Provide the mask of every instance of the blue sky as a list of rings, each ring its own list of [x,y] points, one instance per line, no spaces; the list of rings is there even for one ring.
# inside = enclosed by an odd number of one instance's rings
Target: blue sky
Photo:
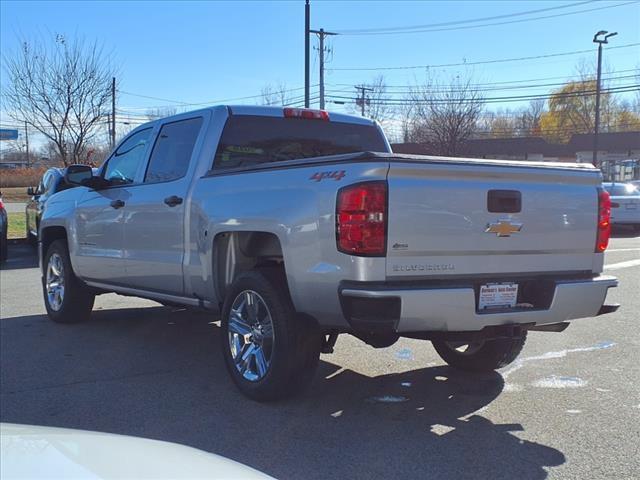
[[[57,2],[1,1],[0,6],[1,51],[5,56],[15,49],[21,36],[27,39],[52,33],[75,34],[100,41],[113,55],[120,69],[119,91],[118,108],[124,111],[141,111],[152,106],[175,105],[171,102],[143,98],[130,93],[191,103],[206,102],[259,94],[265,84],[285,83],[290,88],[303,87],[303,61],[304,1],[277,2],[204,2],[145,1],[141,2]],[[329,45],[332,49],[326,78],[329,90],[353,91],[348,85],[370,81],[376,73],[383,73],[389,85],[409,85],[424,76],[424,70],[346,71],[336,69],[354,67],[387,67],[483,61],[591,49],[594,53],[534,60],[436,69],[445,81],[453,75],[472,73],[474,80],[482,83],[572,76],[581,57],[591,61],[595,58],[595,46],[590,41],[598,29],[620,32],[610,47],[640,42],[640,2],[618,6],[626,1],[580,2],[576,0],[550,1],[508,1],[340,2],[312,0],[312,27],[335,31],[440,23],[576,4],[570,7],[506,20],[552,15],[603,7],[612,7],[584,13],[488,27],[411,34],[358,36],[342,35],[331,38]],[[607,69],[618,71],[640,68],[640,46],[606,51]],[[313,84],[317,83],[317,53],[312,54]],[[344,106],[330,105],[330,109],[342,110]],[[634,78],[619,83],[639,83]],[[303,95],[301,89],[292,96]]]

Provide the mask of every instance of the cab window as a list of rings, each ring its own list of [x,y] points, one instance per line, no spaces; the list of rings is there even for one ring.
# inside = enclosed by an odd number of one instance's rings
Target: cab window
[[[167,123],[162,127],[155,142],[144,181],[148,183],[169,181],[181,178],[185,175],[188,169],[193,151],[202,123],[202,117]]]
[[[103,175],[104,179],[114,184],[125,184],[132,183],[135,179],[136,172],[143,161],[152,130],[151,128],[147,128],[132,135],[122,143],[109,159],[106,165]]]

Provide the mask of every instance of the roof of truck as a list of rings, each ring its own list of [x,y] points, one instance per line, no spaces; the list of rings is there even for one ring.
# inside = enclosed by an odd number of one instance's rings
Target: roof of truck
[[[216,105],[156,119],[136,127],[136,129],[146,128],[156,122],[176,118],[176,119],[206,111],[212,111],[223,108],[227,109],[230,115],[249,115],[284,118],[284,109],[291,107],[275,106],[243,105]],[[359,116],[333,112],[329,112],[329,121],[366,125],[376,125],[376,121]],[[318,111],[318,109],[307,109]]]

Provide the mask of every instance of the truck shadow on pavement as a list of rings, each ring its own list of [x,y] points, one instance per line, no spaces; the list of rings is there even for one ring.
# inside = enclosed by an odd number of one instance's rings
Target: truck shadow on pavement
[[[0,416],[2,421],[111,432],[175,442],[213,452],[251,466],[279,479],[372,478],[546,478],[545,468],[564,464],[565,456],[555,448],[519,439],[515,433],[524,430],[520,424],[493,424],[482,412],[502,391],[504,384],[501,375],[470,376],[442,366],[372,377],[344,369],[325,360],[332,357],[324,355],[315,381],[304,395],[275,404],[259,404],[246,399],[235,388],[228,377],[219,351],[220,331],[209,315],[159,307],[95,311],[90,322],[77,325],[57,325],[40,315],[6,318],[0,322]]]

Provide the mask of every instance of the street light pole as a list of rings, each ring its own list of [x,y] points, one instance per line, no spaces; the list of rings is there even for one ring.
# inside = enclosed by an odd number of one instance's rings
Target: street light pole
[[[603,49],[602,45],[607,44],[610,37],[617,35],[617,32],[609,33],[607,31],[601,30],[594,35],[593,42],[598,44],[597,69],[596,89],[595,110],[594,135],[593,152],[592,162],[594,166],[598,167],[597,151],[598,153],[598,140],[600,121],[600,102],[601,80],[602,51]],[[598,38],[603,36],[603,38]]]
[[[305,7],[305,108],[309,108],[310,104],[310,51],[309,53],[310,45],[310,9],[309,0],[306,0]]]

